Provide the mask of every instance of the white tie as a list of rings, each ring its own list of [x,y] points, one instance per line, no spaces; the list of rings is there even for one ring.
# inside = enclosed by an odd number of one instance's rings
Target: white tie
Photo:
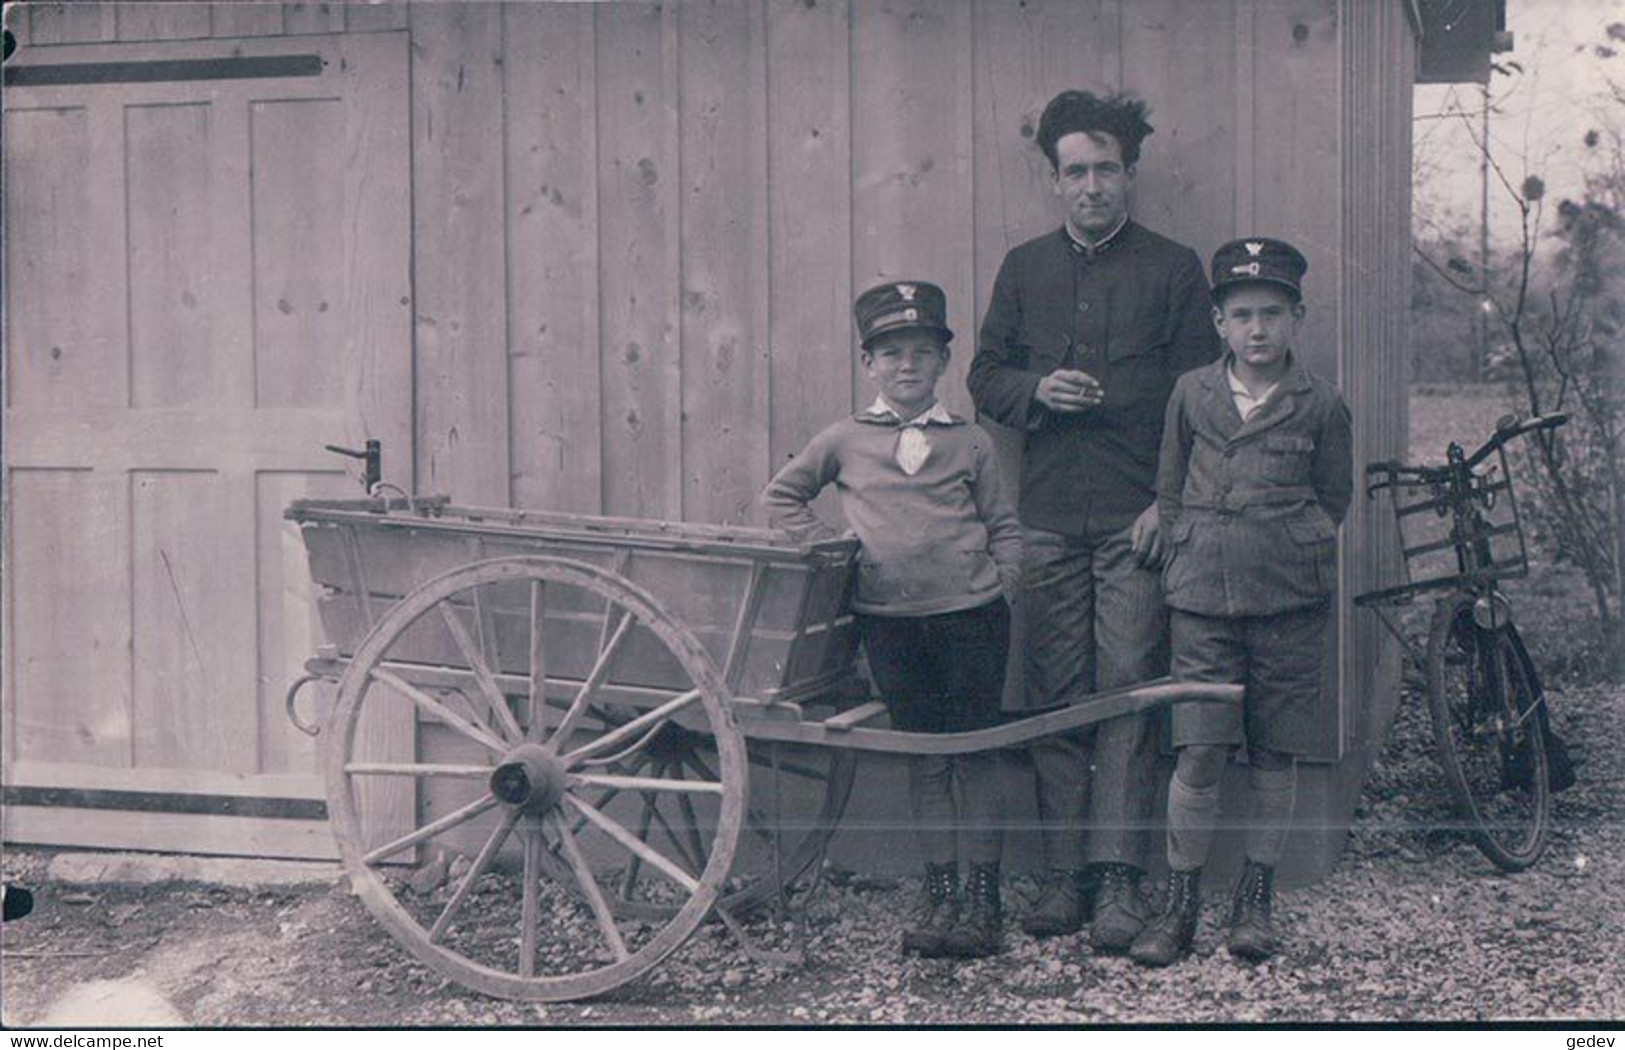
[[[930,442],[923,426],[906,426],[901,427],[896,454],[896,461],[906,474],[912,476],[922,468],[928,458],[930,451]]]

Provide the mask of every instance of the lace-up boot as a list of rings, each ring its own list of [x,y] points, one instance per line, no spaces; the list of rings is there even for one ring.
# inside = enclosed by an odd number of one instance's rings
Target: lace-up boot
[[[981,958],[997,954],[1001,951],[1002,919],[999,864],[995,863],[972,863],[964,889],[965,902],[958,923],[945,939],[946,954],[962,958]]]
[[[1023,931],[1034,937],[1050,937],[1078,932],[1092,917],[1095,880],[1090,874],[1074,869],[1054,869],[1050,873],[1042,892],[1021,923]]]
[[[1095,951],[1105,953],[1120,953],[1128,950],[1145,925],[1147,916],[1139,886],[1140,871],[1132,866],[1120,863],[1108,863],[1100,866],[1100,884],[1095,897],[1091,930],[1091,945]]]
[[[1169,871],[1167,885],[1167,902],[1164,911],[1136,937],[1130,949],[1130,957],[1146,966],[1167,966],[1190,954],[1200,913],[1200,868],[1187,871]]]
[[[1233,956],[1248,961],[1260,961],[1270,958],[1276,950],[1277,941],[1272,921],[1274,867],[1249,860],[1233,897],[1226,947]]]
[[[961,907],[957,864],[927,864],[921,891],[902,939],[903,952],[929,957],[944,955],[946,937],[958,922]]]

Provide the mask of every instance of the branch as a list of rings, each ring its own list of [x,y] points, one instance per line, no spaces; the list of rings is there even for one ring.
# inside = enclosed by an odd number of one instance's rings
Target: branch
[[[1465,294],[1483,297],[1488,297],[1487,289],[1481,286],[1476,288],[1461,283],[1455,276],[1429,256],[1421,247],[1413,242],[1413,252],[1436,273],[1450,286]]]

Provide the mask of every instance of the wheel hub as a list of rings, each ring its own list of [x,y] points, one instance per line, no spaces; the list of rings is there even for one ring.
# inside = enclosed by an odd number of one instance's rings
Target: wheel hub
[[[557,806],[565,792],[566,774],[562,762],[536,743],[525,743],[510,752],[491,774],[489,784],[492,794],[502,802],[534,814],[544,813]]]

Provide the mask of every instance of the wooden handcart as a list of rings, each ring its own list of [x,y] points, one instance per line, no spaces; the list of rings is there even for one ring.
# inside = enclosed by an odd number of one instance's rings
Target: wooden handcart
[[[961,753],[1015,745],[1177,699],[1238,699],[1239,687],[1154,682],[1084,698],[1074,705],[980,732],[929,736],[886,729],[885,708],[854,688],[857,641],[849,607],[855,540],[800,545],[767,530],[450,506],[443,498],[296,501],[286,512],[303,533],[327,641],[287,696],[292,719],[301,686],[318,679],[337,683],[337,697],[320,726],[329,816],[351,883],[371,913],[413,954],[439,975],[493,996],[534,1001],[574,1000],[610,991],[652,969],[713,913],[738,930],[738,915],[816,873],[851,792],[856,752]]]

